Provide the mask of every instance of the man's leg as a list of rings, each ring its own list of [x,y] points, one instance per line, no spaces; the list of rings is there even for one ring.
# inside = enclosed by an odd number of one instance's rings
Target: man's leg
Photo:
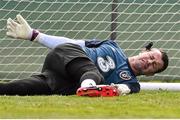
[[[76,58],[69,63],[66,68],[69,74],[72,78],[73,80],[75,79],[80,81],[78,82],[82,85],[80,86],[79,84],[79,89],[76,90],[76,94],[79,96],[88,96],[92,97],[105,96],[118,96],[119,94],[116,88],[112,86],[106,85],[97,85],[103,83],[103,78],[101,74],[100,74],[98,69],[97,68],[94,63],[87,58]]]
[[[48,79],[48,83],[51,88],[53,91],[53,92],[65,95],[68,95],[76,93],[76,91],[80,86],[81,82],[85,80],[86,79],[91,79],[95,81],[97,85],[98,84],[99,84],[103,81],[103,77],[102,76],[95,65],[87,56],[80,46],[75,45],[71,44],[66,44],[58,46],[54,49],[47,55],[43,66],[42,73],[44,73],[47,71],[52,71],[47,73],[51,73],[51,77],[50,82]]]
[[[51,91],[47,84],[48,83],[46,83],[42,80],[35,77],[30,77],[29,79],[17,80],[5,83],[0,83],[0,95],[50,95],[51,93]]]
[[[79,57],[78,59],[78,57],[76,58],[69,63],[67,64],[66,69],[68,73],[71,77],[71,78],[79,81],[79,83],[80,83],[85,80],[88,79],[95,80],[93,81],[97,84],[103,83],[103,79],[104,80],[102,75],[101,75],[99,71],[93,62],[88,58],[83,58]]]

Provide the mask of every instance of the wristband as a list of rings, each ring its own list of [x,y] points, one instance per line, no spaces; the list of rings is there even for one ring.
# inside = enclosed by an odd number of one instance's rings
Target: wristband
[[[31,37],[30,41],[34,41],[34,39],[38,36],[39,32],[39,31],[33,29],[32,33],[32,37]]]

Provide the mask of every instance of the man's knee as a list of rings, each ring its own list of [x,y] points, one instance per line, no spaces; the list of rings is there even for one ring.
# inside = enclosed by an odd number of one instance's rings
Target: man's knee
[[[80,83],[85,80],[89,79],[94,80],[96,84],[99,84],[103,82],[103,78],[101,74],[97,71],[90,71],[86,72],[82,75],[80,79]]]
[[[102,80],[103,78],[99,71],[95,65],[90,59],[86,58],[79,58],[81,57],[77,58],[73,60],[67,65],[66,69],[68,73],[70,76],[71,77],[74,79],[79,80],[77,81],[81,81],[85,79],[95,79],[96,83],[99,84]]]

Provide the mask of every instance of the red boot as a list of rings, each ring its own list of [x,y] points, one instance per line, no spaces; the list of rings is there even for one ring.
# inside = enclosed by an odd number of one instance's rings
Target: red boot
[[[83,96],[96,97],[101,97],[99,96],[106,97],[119,96],[119,94],[117,88],[114,87],[109,85],[96,85],[98,86],[88,87],[81,87],[77,90],[76,94],[79,96]]]

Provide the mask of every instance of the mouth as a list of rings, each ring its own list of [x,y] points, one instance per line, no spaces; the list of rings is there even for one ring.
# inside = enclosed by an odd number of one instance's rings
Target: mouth
[[[135,63],[135,69],[141,73],[142,74],[143,73],[142,68],[142,66],[140,62],[139,61],[136,65]]]
[[[143,70],[147,69],[148,65],[146,61],[142,59],[139,59],[139,60],[136,64],[135,66],[137,70],[141,72],[142,74]]]

